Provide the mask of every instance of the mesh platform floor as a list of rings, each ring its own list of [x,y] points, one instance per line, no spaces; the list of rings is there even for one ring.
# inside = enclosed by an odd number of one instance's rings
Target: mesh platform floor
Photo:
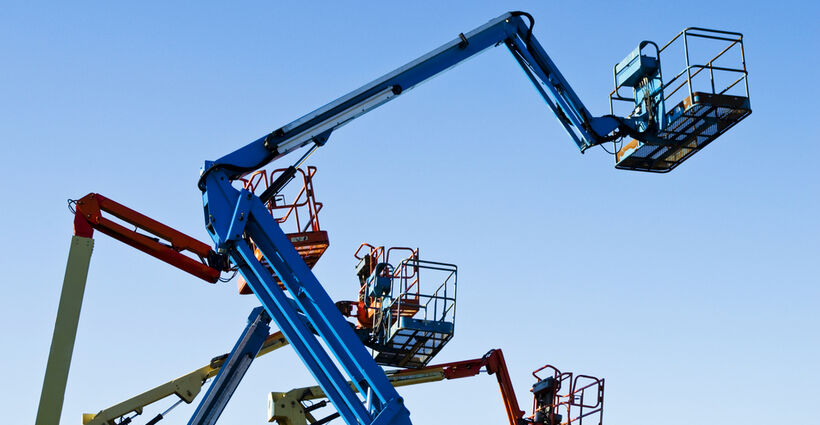
[[[671,122],[666,129],[657,135],[670,143],[660,146],[642,144],[634,140],[623,147],[616,157],[616,168],[639,171],[662,172],[670,171],[724,133],[751,113],[748,98],[744,97],[694,92],[692,96],[681,103],[685,111]],[[637,147],[633,152],[628,151]]]
[[[408,326],[398,327],[396,323],[387,343],[380,347],[375,359],[378,364],[405,368],[420,368],[426,366],[430,361],[444,346],[452,337],[453,333],[451,329],[444,331],[440,329],[420,329],[421,327]]]

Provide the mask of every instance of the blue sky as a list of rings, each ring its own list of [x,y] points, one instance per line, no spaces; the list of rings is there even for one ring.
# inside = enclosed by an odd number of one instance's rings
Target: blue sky
[[[581,156],[507,52],[501,48],[488,51],[340,130],[310,161],[320,168],[315,183],[332,246],[314,270],[334,299],[352,299],[357,289],[352,253],[360,243],[419,246],[425,258],[459,264],[459,304],[455,339],[438,355],[439,362],[478,357],[491,348],[503,347],[521,405],[529,410],[530,371],[545,364],[606,378],[606,424],[683,424],[700,417],[716,423],[813,422],[820,367],[818,263],[820,173],[814,161],[820,154],[814,123],[818,88],[812,84],[818,49],[817,5],[807,2],[690,2],[671,12],[651,1],[582,3],[524,2],[444,2],[419,5],[341,2],[288,6],[267,2],[232,4],[194,2],[84,3],[6,2],[0,15],[0,136],[7,155],[0,262],[7,278],[0,317],[6,384],[0,390],[0,406],[20,423],[31,423],[35,415],[71,233],[71,219],[64,200],[96,191],[206,241],[196,180],[203,161],[221,156],[508,10],[526,10],[536,17],[535,33],[592,113],[607,113],[612,67],[644,39],[664,42],[689,25],[744,32],[754,114],[670,175],[649,175],[614,170],[611,157],[596,149]],[[234,283],[211,286],[102,235],[97,235],[62,422],[79,423],[80,413],[97,411],[204,364],[233,345],[256,299],[236,294]],[[493,377],[481,377],[401,389],[416,423],[505,423],[504,412]],[[264,423],[267,394],[313,383],[291,349],[283,349],[256,362],[228,407],[220,423]],[[177,408],[163,424],[186,424],[194,405]],[[171,404],[170,399],[147,410],[140,424]]]

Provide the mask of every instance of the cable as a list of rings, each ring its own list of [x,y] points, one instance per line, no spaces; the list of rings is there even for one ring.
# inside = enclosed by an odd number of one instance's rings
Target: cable
[[[529,44],[532,34],[535,21],[533,17],[533,16],[526,12],[520,11],[513,11],[509,13],[513,16],[524,16],[530,21],[530,25],[527,33],[525,41]]]
[[[221,282],[228,282],[234,278],[237,274],[238,273],[238,269],[234,269],[233,272],[230,277],[225,277],[227,278],[220,277],[219,280]]]
[[[598,145],[599,146],[606,152],[611,155],[617,155],[617,154],[621,149],[623,145],[623,137],[625,136],[619,135],[618,134],[618,138],[616,140],[612,140],[613,146],[613,152],[611,152],[605,148],[603,143],[607,142],[603,142]]]
[[[77,200],[71,199],[70,198],[67,200],[68,204],[68,208],[71,212],[72,214],[76,214],[76,210],[74,206],[75,205],[77,204]]]

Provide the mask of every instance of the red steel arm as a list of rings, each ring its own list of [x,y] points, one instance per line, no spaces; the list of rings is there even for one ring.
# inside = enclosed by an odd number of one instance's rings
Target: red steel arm
[[[518,425],[521,421],[525,413],[520,409],[511,381],[503,354],[500,348],[488,353],[486,368],[489,374],[495,374],[497,379],[502,396],[509,421],[511,425]]]
[[[99,231],[165,262],[213,284],[219,279],[220,271],[226,264],[220,266],[217,254],[212,250],[211,246],[96,193],[91,193],[76,201],[74,232],[76,236],[92,237],[94,228]],[[101,215],[104,211],[135,227],[137,229],[129,229]],[[139,228],[157,237],[157,239],[137,232]],[[186,250],[198,256],[198,260],[183,254]],[[160,242],[158,238],[165,240],[168,244]],[[220,268],[213,267],[209,264],[215,265]]]
[[[388,378],[395,387],[476,376],[485,368],[489,374],[496,374],[510,425],[532,425],[523,418],[524,412],[520,410],[511,383],[502,351],[498,348],[490,351],[481,358],[427,366],[419,369],[407,369],[387,372]],[[271,393],[269,397],[270,404],[268,414],[270,422],[276,421],[287,424],[308,422],[313,424],[326,423],[340,415],[335,413],[323,419],[316,420],[309,412],[327,405],[326,401],[306,405],[305,401],[326,398],[324,392],[317,386],[293,389],[285,393]]]
[[[477,375],[480,371],[484,366],[489,374],[495,374],[497,379],[510,425],[520,425],[525,412],[520,409],[507,368],[503,353],[501,349],[493,349],[480,359],[476,359],[432,366],[428,368],[442,368],[446,379],[455,379]]]

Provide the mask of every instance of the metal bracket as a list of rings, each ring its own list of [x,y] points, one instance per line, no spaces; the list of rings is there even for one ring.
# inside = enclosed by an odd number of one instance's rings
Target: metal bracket
[[[225,236],[225,240],[228,241],[240,239],[243,234],[249,212],[250,201],[254,194],[243,188],[239,193],[235,208],[230,223],[228,230]]]

